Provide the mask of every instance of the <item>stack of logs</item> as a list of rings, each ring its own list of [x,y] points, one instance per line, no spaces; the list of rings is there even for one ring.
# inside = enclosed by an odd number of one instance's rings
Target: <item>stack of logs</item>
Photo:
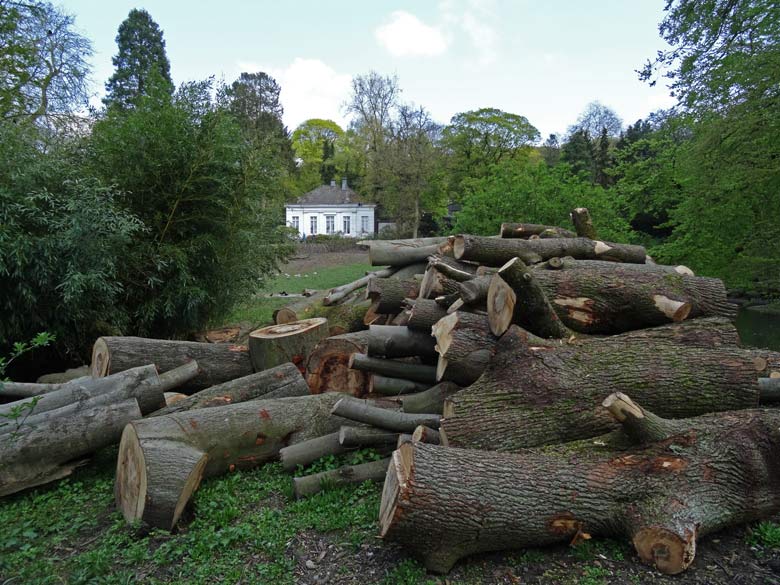
[[[655,265],[642,247],[599,240],[586,208],[572,211],[575,231],[534,224],[503,224],[499,237],[460,236],[366,243],[372,265],[385,267],[355,282],[304,298],[275,313],[275,324],[251,333],[248,347],[122,337],[99,338],[93,350],[92,376],[56,388],[9,384],[0,391],[21,401],[0,407],[13,424],[0,427],[11,439],[0,448],[0,496],[62,477],[98,448],[119,440],[115,493],[117,504],[127,520],[172,530],[202,479],[278,460],[290,472],[323,457],[371,447],[377,460],[293,479],[296,497],[307,497],[332,484],[384,480],[379,522],[382,536],[405,545],[432,571],[447,572],[459,558],[473,553],[608,535],[631,538],[640,557],[666,573],[682,572],[694,560],[697,537],[726,526],[761,518],[780,510],[780,466],[772,464],[780,444],[780,412],[762,407],[780,399],[780,353],[740,347],[733,321],[735,311],[720,280],[695,276],[687,267]],[[177,386],[188,395],[165,398],[165,392]]]

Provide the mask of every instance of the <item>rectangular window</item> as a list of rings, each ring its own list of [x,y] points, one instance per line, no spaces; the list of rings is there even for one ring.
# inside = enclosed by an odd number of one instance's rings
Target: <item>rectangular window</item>
[[[310,234],[312,235],[316,235],[317,233],[317,216],[312,216],[310,219]]]
[[[361,232],[365,233],[369,233],[369,220],[368,216],[362,216],[361,219]]]
[[[327,215],[325,216],[326,220],[326,234],[333,234],[335,230],[335,216],[333,215]]]
[[[343,233],[346,234],[350,234],[351,230],[351,219],[349,216],[345,216],[344,218],[343,216]]]
[[[299,230],[299,216],[292,216],[291,221],[293,229],[294,228],[297,230]]]

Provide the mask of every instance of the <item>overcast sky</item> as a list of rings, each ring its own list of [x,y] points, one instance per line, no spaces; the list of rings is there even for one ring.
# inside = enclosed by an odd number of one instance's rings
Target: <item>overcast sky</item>
[[[76,18],[76,27],[94,43],[94,85],[98,103],[106,80],[111,74],[117,28],[132,8],[145,8],[163,30],[174,83],[214,76],[231,82],[243,71],[264,71],[274,76],[282,87],[281,99],[285,110],[284,121],[291,130],[307,118],[330,118],[345,126],[342,104],[349,95],[351,77],[372,70],[398,76],[403,100],[427,107],[438,121],[446,124],[454,113],[491,106],[527,117],[544,136],[565,130],[590,101],[598,100],[615,110],[627,124],[673,102],[662,83],[653,88],[639,81],[635,70],[666,45],[657,34],[665,0],[549,0],[541,3],[528,0],[457,0],[425,1],[345,0],[288,2],[277,0],[223,0],[219,2],[171,0],[148,0],[142,3],[123,0],[67,0],[61,5]]]

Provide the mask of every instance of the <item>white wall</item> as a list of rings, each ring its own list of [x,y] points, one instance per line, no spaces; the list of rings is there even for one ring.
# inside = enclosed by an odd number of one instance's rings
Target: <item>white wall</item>
[[[311,225],[311,218],[316,218],[317,229],[315,234],[326,234],[326,216],[334,215],[334,234],[341,232],[344,237],[363,237],[374,233],[374,205],[314,206],[287,205],[285,209],[286,213],[286,225],[293,226],[293,218],[298,216],[298,231],[300,236],[312,236]],[[344,217],[350,217],[350,233],[344,233]],[[362,217],[367,217],[367,231],[362,231]]]

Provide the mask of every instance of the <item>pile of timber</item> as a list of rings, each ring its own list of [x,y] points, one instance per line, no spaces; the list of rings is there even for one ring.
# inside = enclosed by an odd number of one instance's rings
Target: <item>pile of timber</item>
[[[333,485],[370,481],[384,482],[379,519],[381,536],[406,546],[431,571],[447,573],[460,558],[475,553],[567,541],[575,544],[596,534],[631,539],[640,558],[667,573],[680,573],[694,561],[697,539],[706,533],[780,511],[780,467],[772,464],[780,442],[780,411],[768,407],[780,401],[780,353],[741,347],[733,322],[735,311],[720,280],[696,276],[687,267],[656,265],[642,247],[600,240],[586,208],[572,210],[573,230],[537,224],[502,224],[499,237],[459,236],[364,243],[377,270],[349,284],[298,299],[275,314],[275,324],[250,333],[248,346],[112,337],[98,338],[93,351],[92,376],[61,385],[7,384],[0,393],[20,400],[0,408],[12,424],[0,428],[10,439],[0,449],[0,496],[64,476],[97,448],[119,441],[115,489],[116,503],[127,520],[171,530],[203,479],[279,460],[285,470],[297,473],[321,457],[372,448],[376,460],[292,479],[295,497],[307,497]],[[176,386],[181,393],[166,401],[166,392]]]

